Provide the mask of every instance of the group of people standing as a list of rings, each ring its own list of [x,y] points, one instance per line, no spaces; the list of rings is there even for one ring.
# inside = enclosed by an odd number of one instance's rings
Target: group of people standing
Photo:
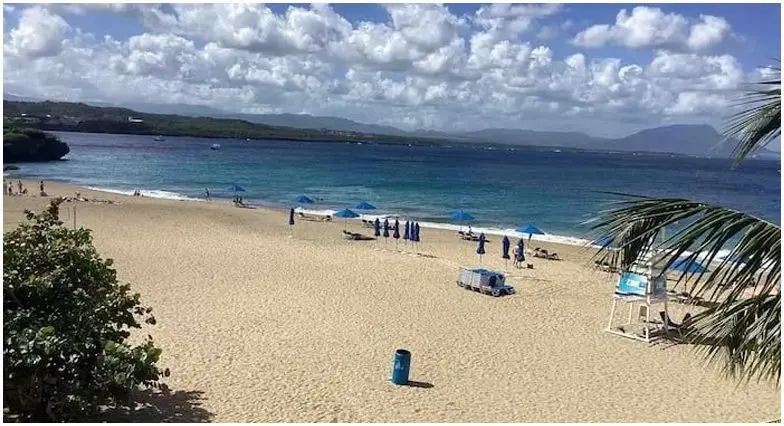
[[[9,181],[7,184],[7,195],[12,196],[12,195],[24,195],[28,193],[28,190],[24,186],[21,180],[17,180],[16,185],[17,183],[18,193],[14,194],[13,187],[13,182]],[[42,179],[39,184],[40,192],[40,196],[46,196],[45,189],[45,185]]]

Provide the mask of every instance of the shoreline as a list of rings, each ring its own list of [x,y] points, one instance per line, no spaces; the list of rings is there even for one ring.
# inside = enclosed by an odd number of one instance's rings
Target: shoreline
[[[170,191],[140,188],[143,197],[164,200],[181,201],[205,203],[221,203],[230,204],[232,199],[213,196],[211,201],[204,199]],[[548,243],[586,248],[599,248],[590,244],[591,240],[574,236],[551,234],[532,235],[530,242]],[[471,226],[475,234],[484,233],[489,236],[508,237],[513,240],[522,238],[528,246],[528,235],[517,232],[512,228],[503,228],[495,226]],[[85,185],[63,180],[49,179],[49,181],[93,191],[135,198],[133,194],[134,190],[104,187],[97,185]],[[461,225],[448,222],[432,222],[420,221],[420,226],[427,229],[457,232],[468,227],[468,223]],[[303,208],[299,206],[285,206],[278,203],[265,203],[253,202],[247,204],[256,209],[269,210],[288,213],[289,208]],[[362,219],[374,220],[376,217],[395,216],[406,218],[405,214],[390,212],[371,213],[355,210],[361,216],[350,220],[356,222]],[[331,215],[335,213],[337,209],[320,209],[310,205],[305,211]],[[8,179],[41,180],[41,176],[16,176],[9,174],[3,176]],[[414,216],[409,219],[416,221]]]
[[[522,234],[511,228],[505,229],[499,227],[471,226],[476,235],[484,232],[487,236],[504,237],[509,237],[513,247],[518,239],[523,239],[527,250],[532,250],[529,243],[541,243],[572,247],[585,250],[597,250],[602,247],[591,243],[600,238],[590,239],[554,234],[532,235],[529,241],[527,234]],[[224,205],[231,205],[231,198],[213,197],[209,201],[205,199],[165,190],[140,189],[142,197],[133,196],[134,190],[128,190],[89,185],[84,185],[63,180],[49,179],[48,181],[80,189],[125,197],[132,199],[145,198],[149,199]],[[296,206],[285,206],[278,203],[255,203],[248,203],[252,210],[257,210],[288,215],[289,209],[293,208],[297,211],[325,215],[334,215],[338,210],[330,209],[304,208],[300,205]],[[468,227],[470,224],[461,224],[419,221],[422,228],[443,232],[448,231],[455,233]],[[407,219],[404,214],[390,213],[367,213],[352,209],[361,216],[356,218],[346,219],[340,217],[339,222],[347,221],[358,225],[362,219],[373,220],[377,217],[396,216],[401,218],[402,223]],[[39,182],[41,176],[16,176],[4,174],[4,179]],[[720,263],[732,250],[722,249],[712,263]],[[685,251],[682,256],[688,256],[693,252]],[[696,261],[705,262],[699,256]],[[415,217],[409,219],[416,221]]]

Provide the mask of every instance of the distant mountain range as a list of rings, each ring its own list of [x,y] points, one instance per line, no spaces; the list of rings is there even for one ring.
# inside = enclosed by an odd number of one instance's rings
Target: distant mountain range
[[[390,126],[361,123],[338,117],[291,114],[252,114],[232,113],[206,106],[178,104],[127,103],[111,104],[99,102],[87,102],[88,105],[103,107],[121,107],[151,114],[171,114],[184,116],[241,119],[252,123],[306,129],[326,129],[335,131],[447,140],[465,143],[484,143],[549,147],[554,148],[631,152],[647,152],[708,157],[731,157],[735,143],[724,139],[711,125],[674,125],[647,129],[622,138],[613,139],[596,137],[577,132],[555,132],[497,128],[466,132],[445,132],[421,130],[407,131]],[[38,102],[42,100],[4,93],[3,101]],[[755,154],[759,158],[780,158],[780,153],[765,149]]]

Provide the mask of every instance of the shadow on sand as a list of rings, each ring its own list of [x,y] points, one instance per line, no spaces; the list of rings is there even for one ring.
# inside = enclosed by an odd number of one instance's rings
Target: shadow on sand
[[[168,422],[184,423],[199,422],[211,422],[215,415],[201,407],[202,392],[198,391],[141,391],[134,398],[135,407],[113,407],[105,409],[102,413],[84,421],[92,422],[155,423]]]
[[[420,388],[429,389],[434,387],[434,385],[430,383],[426,382],[412,381],[408,381],[404,386]]]

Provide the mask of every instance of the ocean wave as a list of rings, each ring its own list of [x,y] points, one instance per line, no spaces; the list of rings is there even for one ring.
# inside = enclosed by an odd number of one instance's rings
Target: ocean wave
[[[141,189],[140,192],[142,196],[152,198],[173,200],[182,201],[205,201],[201,199],[170,191]],[[110,193],[129,196],[133,196],[135,190],[128,190],[112,188],[87,186],[85,187],[88,189],[101,192]]]

